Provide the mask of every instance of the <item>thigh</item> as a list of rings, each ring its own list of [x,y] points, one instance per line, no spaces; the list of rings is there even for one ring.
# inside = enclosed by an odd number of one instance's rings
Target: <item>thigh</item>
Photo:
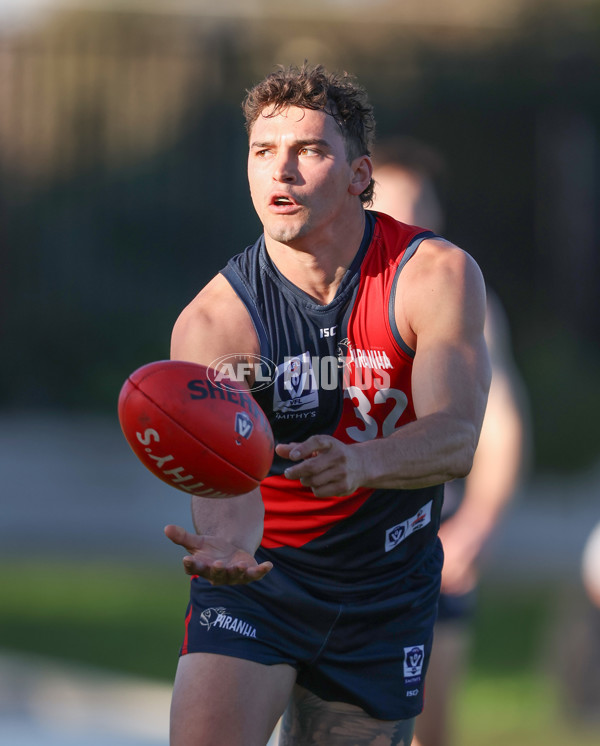
[[[279,746],[410,746],[412,740],[415,719],[391,721],[373,718],[357,706],[345,703],[325,701],[296,684],[281,724]],[[365,681],[365,686],[369,686],[369,682]]]
[[[251,746],[265,746],[279,717],[283,711],[294,685],[296,673],[292,667],[285,664],[267,665],[237,658],[209,653],[191,653],[180,658],[174,685],[171,709],[171,746]]]

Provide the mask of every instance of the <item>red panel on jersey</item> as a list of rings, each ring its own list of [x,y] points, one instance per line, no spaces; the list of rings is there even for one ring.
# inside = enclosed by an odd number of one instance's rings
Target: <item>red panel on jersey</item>
[[[320,536],[342,519],[354,513],[372,493],[373,489],[362,489],[348,496],[317,497],[297,480],[290,480],[282,475],[273,475],[261,483],[261,491],[265,505],[269,507],[266,511],[262,546],[269,548],[284,546],[299,547]]]

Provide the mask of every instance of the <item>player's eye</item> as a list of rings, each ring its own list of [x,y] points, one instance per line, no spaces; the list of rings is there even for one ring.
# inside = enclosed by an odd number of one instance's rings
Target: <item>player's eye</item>
[[[299,152],[300,155],[304,155],[311,156],[318,155],[318,151],[316,149],[308,147],[302,147]]]

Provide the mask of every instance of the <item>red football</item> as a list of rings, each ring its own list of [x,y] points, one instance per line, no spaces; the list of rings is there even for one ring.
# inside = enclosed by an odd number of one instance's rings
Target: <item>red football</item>
[[[119,422],[126,439],[136,455],[153,474],[168,484],[189,494],[207,497],[227,497],[245,493],[255,488],[268,473],[273,460],[274,444],[271,427],[263,411],[251,395],[237,382],[227,379],[218,381],[207,366],[181,361],[165,360],[150,363],[133,372],[123,384],[118,401]]]

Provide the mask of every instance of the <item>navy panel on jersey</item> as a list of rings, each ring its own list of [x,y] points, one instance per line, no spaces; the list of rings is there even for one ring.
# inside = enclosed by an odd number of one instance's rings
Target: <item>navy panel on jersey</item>
[[[269,418],[277,442],[301,441],[315,432],[331,434],[339,422],[343,400],[343,388],[337,384],[326,387],[320,385],[321,368],[311,368],[313,361],[337,361],[340,353],[339,342],[345,335],[344,327],[358,287],[361,263],[370,244],[375,221],[372,213],[366,213],[365,233],[358,252],[342,281],[333,300],[328,305],[321,305],[285,278],[271,262],[262,237],[244,252],[233,257],[221,271],[246,306],[258,334],[262,355],[276,365],[278,374],[273,385],[254,392],[254,396]],[[290,463],[275,456],[271,473],[280,474]],[[341,376],[343,371],[324,363],[323,374]],[[294,365],[299,371],[294,377]]]

